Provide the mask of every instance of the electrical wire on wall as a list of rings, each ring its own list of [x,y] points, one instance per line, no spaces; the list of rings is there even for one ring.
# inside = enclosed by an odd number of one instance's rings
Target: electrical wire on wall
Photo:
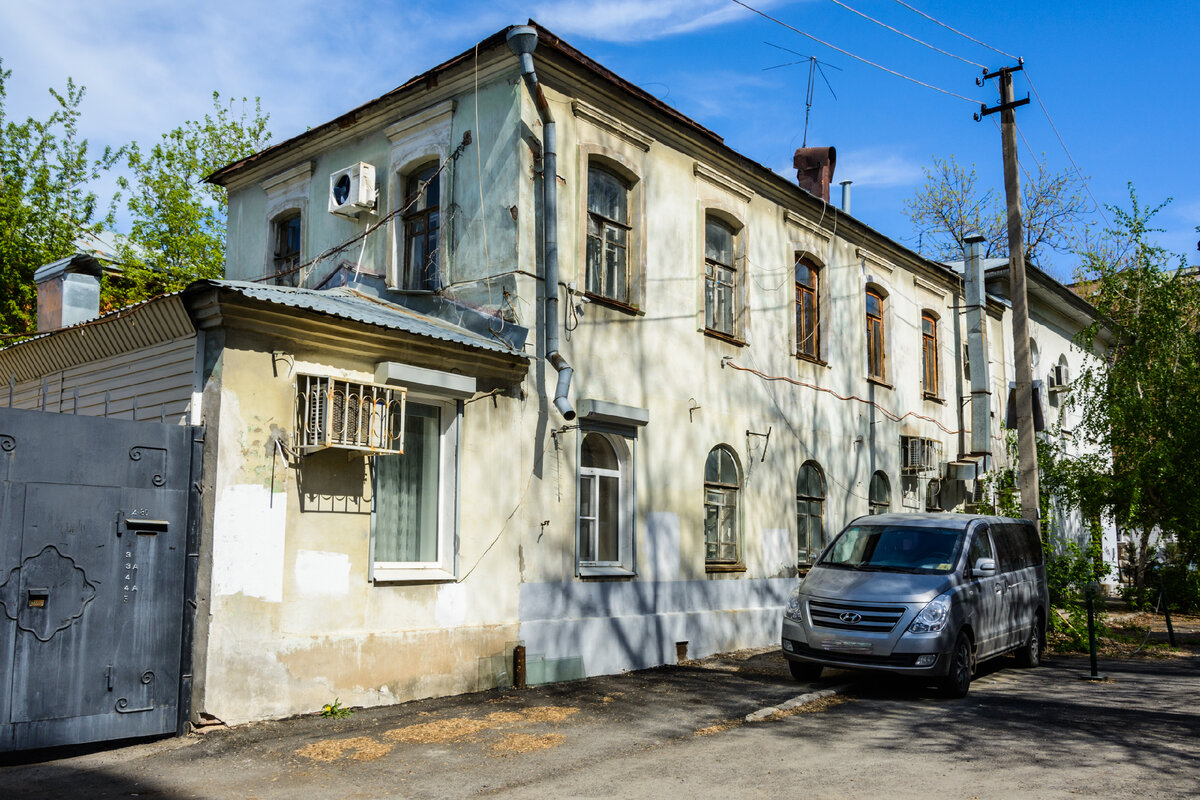
[[[381,217],[358,234],[324,251],[316,257],[294,267],[255,278],[252,282],[261,282],[297,273],[309,268],[322,261],[338,255],[356,243],[363,241],[397,216],[403,215],[423,196],[427,186],[445,170],[451,163],[456,161],[472,142],[472,133],[468,130],[464,134],[460,144],[438,167],[428,179],[420,183],[411,200],[406,204],[399,206]]]

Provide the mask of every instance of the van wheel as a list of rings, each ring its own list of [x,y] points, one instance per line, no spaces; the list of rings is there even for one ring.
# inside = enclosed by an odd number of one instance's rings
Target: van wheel
[[[802,681],[813,681],[819,678],[823,669],[822,665],[816,663],[791,661],[789,660],[788,664],[792,676],[795,680]]]
[[[972,656],[970,640],[964,633],[960,632],[950,656],[951,660],[949,671],[938,683],[938,688],[943,696],[951,698],[961,698],[967,695],[972,677]]]
[[[1026,668],[1038,667],[1041,663],[1042,657],[1042,637],[1040,620],[1036,615],[1033,620],[1027,642],[1015,652],[1019,667]]]

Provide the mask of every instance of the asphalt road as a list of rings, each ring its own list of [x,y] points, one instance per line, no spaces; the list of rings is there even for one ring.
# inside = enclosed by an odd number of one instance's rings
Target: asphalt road
[[[737,653],[696,663],[520,691],[494,691],[360,711],[347,719],[296,718],[153,742],[26,754],[0,767],[0,798],[176,798],[595,797],[1012,798],[1139,798],[1200,796],[1200,657],[1101,662],[1109,681],[1089,683],[1087,659],[1059,657],[1039,669],[1021,670],[1008,658],[984,668],[964,700],[945,700],[908,683],[834,673],[811,685],[792,682],[778,652]],[[752,723],[745,718],[804,694],[833,688],[842,692]]]

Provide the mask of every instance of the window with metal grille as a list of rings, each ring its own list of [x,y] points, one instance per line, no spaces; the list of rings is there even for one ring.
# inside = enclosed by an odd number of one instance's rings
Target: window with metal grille
[[[295,386],[293,447],[298,453],[305,454],[328,448],[339,448],[372,453],[404,453],[404,417],[406,390],[401,387],[351,381],[325,376],[298,374]]]

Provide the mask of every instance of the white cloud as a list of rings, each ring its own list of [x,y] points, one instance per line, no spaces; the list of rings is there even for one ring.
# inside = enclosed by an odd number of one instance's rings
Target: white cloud
[[[750,18],[753,12],[726,0],[661,0],[655,3],[644,0],[619,0],[615,2],[600,0],[569,0],[568,2],[544,3],[536,7],[535,19],[560,34],[574,34],[611,42],[632,42],[654,40],[714,27]],[[781,4],[779,0],[758,0],[756,7],[765,10]]]
[[[878,188],[895,187],[915,185],[923,180],[921,164],[893,151],[873,148],[839,153],[837,171],[840,180],[852,180],[855,185],[870,186]]]

